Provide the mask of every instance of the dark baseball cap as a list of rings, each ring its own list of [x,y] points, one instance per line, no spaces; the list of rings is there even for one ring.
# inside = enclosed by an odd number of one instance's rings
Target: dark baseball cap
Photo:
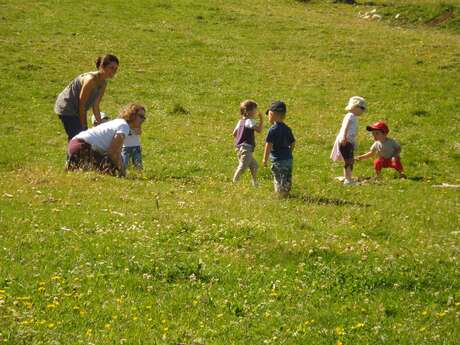
[[[268,109],[267,108],[266,113],[267,115],[269,111],[275,112],[283,115],[285,114],[287,110],[286,105],[284,102],[279,100],[280,101],[276,101],[272,102]]]

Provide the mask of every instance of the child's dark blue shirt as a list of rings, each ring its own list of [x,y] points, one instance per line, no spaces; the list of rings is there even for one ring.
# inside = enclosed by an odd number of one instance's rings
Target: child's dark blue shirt
[[[272,151],[270,153],[270,160],[275,161],[287,160],[292,159],[292,153],[290,147],[295,141],[292,131],[284,122],[276,122],[269,130],[267,135],[266,142],[268,143],[272,143],[273,145]]]

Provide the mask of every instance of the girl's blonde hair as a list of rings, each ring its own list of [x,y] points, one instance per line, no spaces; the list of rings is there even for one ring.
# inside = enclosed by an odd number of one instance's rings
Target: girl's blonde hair
[[[137,103],[130,103],[121,108],[120,112],[119,117],[120,118],[124,119],[126,122],[130,123],[134,121],[136,115],[142,110],[145,112],[145,107]]]
[[[243,116],[247,116],[248,113],[253,110],[257,108],[258,106],[256,102],[252,100],[246,100],[240,103],[240,115]]]

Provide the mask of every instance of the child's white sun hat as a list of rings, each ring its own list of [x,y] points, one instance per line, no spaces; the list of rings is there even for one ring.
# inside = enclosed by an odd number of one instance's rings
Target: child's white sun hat
[[[364,98],[359,96],[354,96],[350,98],[348,104],[345,109],[347,111],[351,111],[351,109],[355,107],[359,107],[364,110],[368,109],[367,108],[367,104]]]

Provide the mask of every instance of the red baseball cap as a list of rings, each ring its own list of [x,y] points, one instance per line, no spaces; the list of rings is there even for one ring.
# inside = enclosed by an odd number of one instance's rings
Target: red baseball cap
[[[367,131],[371,131],[378,130],[382,131],[384,134],[388,134],[389,133],[389,129],[388,127],[383,120],[380,120],[366,127]]]

